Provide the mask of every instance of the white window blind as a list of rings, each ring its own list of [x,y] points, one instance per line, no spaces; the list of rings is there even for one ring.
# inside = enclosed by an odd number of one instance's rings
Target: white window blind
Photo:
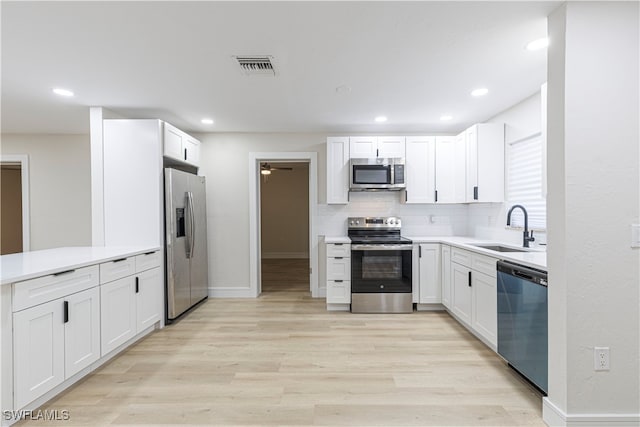
[[[516,204],[524,205],[528,213],[529,228],[536,230],[546,230],[546,201],[543,191],[543,151],[541,134],[537,133],[509,144],[507,167],[507,209]],[[520,227],[524,226],[524,217],[521,210],[517,208],[512,215],[511,227]]]

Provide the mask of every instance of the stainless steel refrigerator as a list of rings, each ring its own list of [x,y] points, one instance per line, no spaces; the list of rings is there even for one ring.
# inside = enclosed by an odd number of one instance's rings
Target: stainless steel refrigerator
[[[206,216],[205,178],[193,174],[170,168],[165,168],[165,218],[166,285],[167,320],[170,321],[178,317],[190,308],[207,297],[208,293],[208,266]]]

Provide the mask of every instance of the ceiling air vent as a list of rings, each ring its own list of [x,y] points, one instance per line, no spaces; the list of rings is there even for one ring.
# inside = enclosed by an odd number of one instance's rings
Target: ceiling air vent
[[[243,74],[248,75],[268,75],[275,76],[276,74],[275,68],[273,62],[273,56],[234,56]]]

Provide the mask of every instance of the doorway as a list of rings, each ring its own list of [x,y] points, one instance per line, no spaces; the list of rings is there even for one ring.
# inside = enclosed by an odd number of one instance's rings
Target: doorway
[[[29,223],[28,164],[27,155],[2,155],[0,161],[0,255],[4,255],[29,251]]]
[[[260,199],[261,261],[261,293],[289,292],[310,293],[309,278],[309,162],[272,162],[262,161],[260,165]]]
[[[302,252],[309,258],[302,258],[303,267],[298,268],[298,277],[307,278],[304,282],[313,297],[322,297],[318,285],[318,257],[317,253],[318,239],[315,229],[315,224],[317,220],[317,152],[267,152],[255,153],[251,152],[249,156],[249,171],[250,179],[249,183],[250,207],[249,212],[250,216],[249,243],[250,280],[249,295],[257,298],[262,292],[262,241],[261,188],[263,177],[261,171],[263,163],[269,163],[273,169],[275,163],[284,167],[289,163],[306,164],[308,169],[306,173],[307,179],[307,214],[296,212],[297,217],[306,216],[308,220],[307,245],[308,251],[304,252],[297,250],[280,251],[273,249],[270,256],[300,256]],[[269,179],[274,181],[277,172],[273,170]],[[286,260],[292,260],[297,258],[278,258]]]

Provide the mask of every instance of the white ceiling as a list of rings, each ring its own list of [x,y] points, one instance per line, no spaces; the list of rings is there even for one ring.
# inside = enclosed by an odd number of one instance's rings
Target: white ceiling
[[[536,92],[546,79],[546,51],[529,52],[523,48],[527,42],[546,35],[546,17],[559,2],[103,2],[1,2],[2,66],[2,133],[88,133],[88,106],[102,106],[130,118],[160,118],[190,132],[456,132],[475,122],[483,121]],[[244,76],[232,59],[234,55],[274,55],[278,76]],[[61,98],[51,92],[55,86],[74,90],[74,98]],[[471,98],[470,90],[485,86],[491,91],[485,97]],[[340,94],[335,89],[344,84],[351,88],[350,93]],[[373,121],[378,114],[389,117],[383,125]],[[199,123],[202,117],[214,118],[213,126]],[[446,113],[454,117],[448,123],[438,119]]]

